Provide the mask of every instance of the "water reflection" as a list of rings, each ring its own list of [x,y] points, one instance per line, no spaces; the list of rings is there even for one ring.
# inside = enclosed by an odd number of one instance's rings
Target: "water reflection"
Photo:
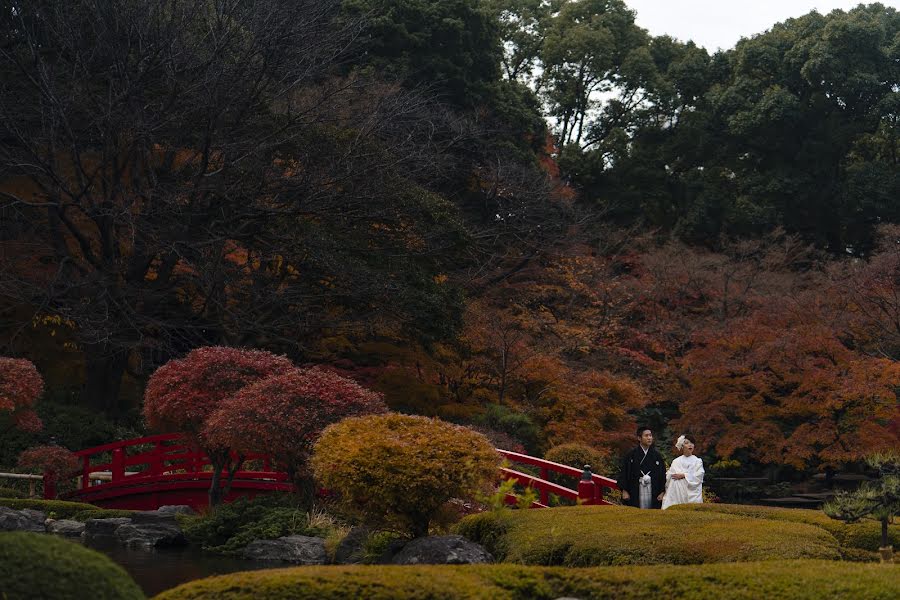
[[[125,548],[114,541],[107,542],[90,541],[86,545],[105,554],[125,569],[149,597],[185,582],[210,576],[241,571],[271,568],[282,568],[289,565],[281,563],[251,561],[204,552],[194,547],[153,549],[146,550]]]

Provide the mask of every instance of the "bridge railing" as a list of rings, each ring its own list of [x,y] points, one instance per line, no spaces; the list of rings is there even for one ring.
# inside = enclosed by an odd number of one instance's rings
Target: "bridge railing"
[[[190,482],[209,481],[213,475],[209,457],[181,434],[162,434],[116,442],[75,452],[81,462],[80,468],[68,477],[77,480],[75,490],[64,495],[74,497],[87,493],[91,496],[130,493],[122,488],[151,485],[158,487],[186,485]],[[604,497],[605,490],[618,488],[617,481],[592,473],[587,465],[584,470],[524,454],[498,449],[499,453],[510,463],[515,463],[537,469],[538,476],[505,466],[500,471],[500,478],[537,491],[539,500],[533,502],[532,507],[548,507],[552,495],[582,504],[610,504]],[[261,454],[245,455],[244,465],[257,465],[257,470],[242,469],[235,474],[235,481],[244,480],[259,489],[290,490],[291,485],[285,472],[277,471],[271,457]],[[551,473],[572,477],[578,482],[573,489],[549,480]],[[44,498],[54,498],[56,494],[56,480],[44,476]],[[509,495],[506,500],[511,503],[518,501],[515,496]]]
[[[507,467],[501,468],[501,479],[512,480],[521,485],[536,490],[539,495],[539,501],[533,502],[532,507],[547,507],[550,503],[550,496],[555,495],[581,504],[596,505],[607,505],[612,504],[604,499],[604,490],[619,489],[615,480],[591,473],[589,464],[582,470],[559,463],[519,453],[498,449],[499,453],[510,463],[518,463],[539,469],[539,477]],[[552,472],[575,478],[578,482],[575,490],[548,480]],[[507,500],[512,503],[517,502],[515,497],[508,497]]]
[[[202,450],[191,445],[183,435],[177,434],[163,434],[116,442],[75,452],[81,463],[81,467],[69,476],[77,479],[74,495],[80,491],[105,489],[167,481],[212,479],[211,461]],[[287,474],[273,469],[273,462],[269,456],[261,454],[249,454],[244,456],[244,464],[258,464],[262,468],[258,470],[240,470],[235,475],[235,479],[248,479],[287,482]],[[45,497],[55,497],[55,483],[45,478]]]

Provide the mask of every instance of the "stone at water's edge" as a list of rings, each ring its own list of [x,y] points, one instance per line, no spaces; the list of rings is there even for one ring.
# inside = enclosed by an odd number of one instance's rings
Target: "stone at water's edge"
[[[116,529],[115,536],[122,544],[128,547],[157,547],[186,545],[187,541],[180,527],[176,522],[174,513],[161,513],[157,511],[145,511],[132,514],[131,523],[122,525]]]
[[[19,511],[5,507],[0,507],[0,531],[23,531],[41,533],[45,532],[45,527],[44,522],[46,518],[45,514],[41,512],[28,509]]]
[[[107,539],[116,539],[116,532],[119,527],[127,524],[131,524],[131,518],[120,518],[96,519],[88,519],[85,523],[85,537],[88,539],[100,540]]]
[[[20,512],[25,515],[32,520],[42,523],[46,521],[47,517],[46,513],[42,511],[31,509],[21,509]]]
[[[420,538],[410,541],[393,559],[393,564],[405,565],[422,564],[477,564],[493,562],[493,557],[480,545],[458,535],[449,535]]]
[[[279,561],[305,565],[323,565],[327,560],[324,539],[321,538],[297,535],[270,540],[257,540],[249,544],[243,551],[243,558],[267,561]]]
[[[163,505],[158,508],[156,512],[163,514],[174,515],[178,514],[189,515],[197,515],[197,512],[191,507],[187,505]]]
[[[46,527],[48,532],[53,534],[60,535],[67,537],[80,537],[84,532],[86,527],[84,522],[63,519],[61,520],[49,520]]]

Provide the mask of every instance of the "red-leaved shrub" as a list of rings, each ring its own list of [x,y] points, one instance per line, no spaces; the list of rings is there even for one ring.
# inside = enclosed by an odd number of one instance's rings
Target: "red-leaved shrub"
[[[23,431],[30,432],[39,431],[42,427],[42,422],[34,411],[34,405],[44,391],[44,383],[42,378],[33,363],[25,359],[19,359],[4,357],[0,357],[0,417],[7,417],[15,427]]]
[[[295,368],[289,359],[264,351],[222,347],[202,347],[192,351],[183,358],[170,361],[161,367],[150,377],[145,394],[144,414],[150,426],[163,431],[185,432],[208,454],[213,470],[210,492],[210,506],[216,506],[227,491],[231,479],[242,461],[232,461],[232,447],[205,438],[204,431],[207,420],[223,401],[227,400],[246,386],[265,378]],[[224,490],[219,488],[222,469],[228,469],[229,476]]]
[[[74,453],[60,446],[49,445],[45,446],[38,446],[27,449],[18,456],[18,466],[21,468],[56,477],[74,472],[79,466],[79,459]]]
[[[306,369],[295,369],[271,376],[246,387],[230,398],[223,401],[207,422],[203,437],[220,445],[231,447],[241,452],[263,452],[271,455],[284,464],[291,479],[298,484],[309,479],[308,460],[314,443],[325,427],[349,416],[384,413],[387,409],[380,394],[362,387],[352,380],[318,367]]]

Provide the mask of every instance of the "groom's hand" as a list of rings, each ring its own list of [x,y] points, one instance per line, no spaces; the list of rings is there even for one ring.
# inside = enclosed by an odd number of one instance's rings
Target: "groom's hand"
[[[630,495],[628,491],[622,490],[622,499],[624,500],[628,500],[630,499]]]
[[[659,494],[657,498],[657,500],[661,502],[662,501],[665,494],[664,495],[664,491],[663,493]]]

